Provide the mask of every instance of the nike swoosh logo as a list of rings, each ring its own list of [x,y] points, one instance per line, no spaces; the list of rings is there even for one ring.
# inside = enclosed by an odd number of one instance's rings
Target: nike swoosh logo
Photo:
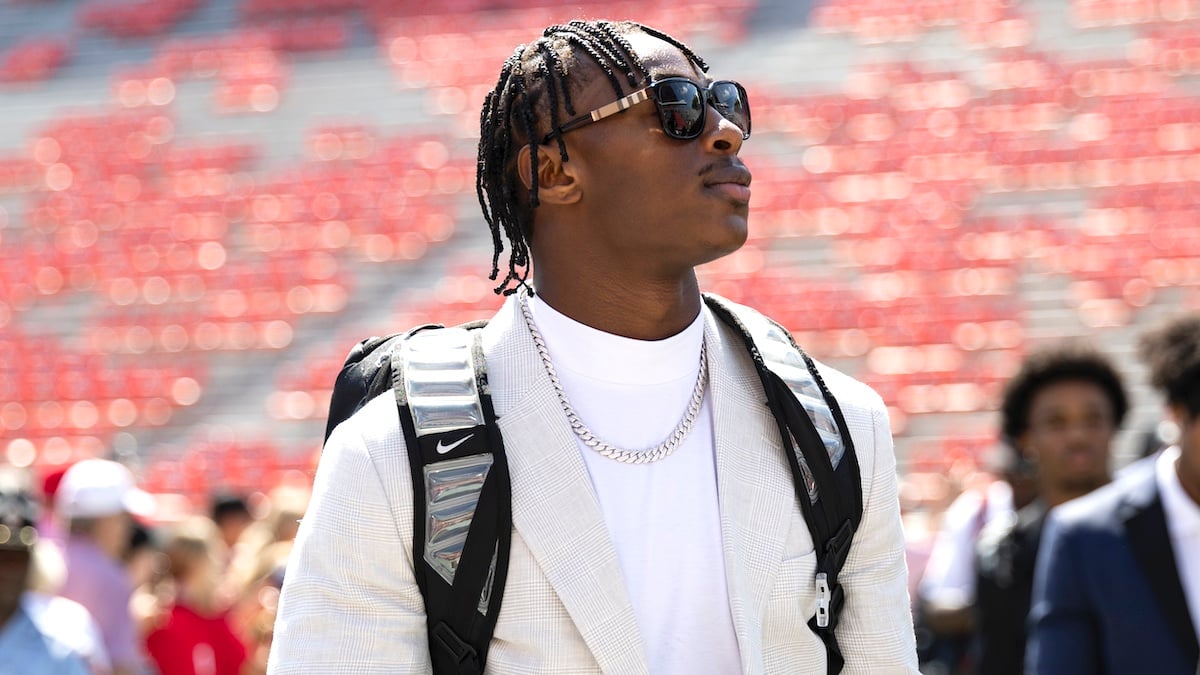
[[[471,433],[455,442],[448,445],[444,445],[442,440],[439,440],[436,447],[436,452],[439,454],[444,454],[448,453],[465,442],[475,434]]]

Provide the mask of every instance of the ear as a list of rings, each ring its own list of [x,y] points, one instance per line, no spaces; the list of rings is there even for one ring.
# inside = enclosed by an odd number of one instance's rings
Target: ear
[[[1014,449],[1021,458],[1030,463],[1036,464],[1039,459],[1036,446],[1031,441],[1032,432],[1027,430],[1013,440]]]
[[[565,204],[577,202],[582,195],[575,165],[563,161],[556,144],[537,146],[537,159],[538,199],[541,204]],[[517,170],[521,180],[527,190],[532,186],[529,145],[523,145],[518,152],[517,163]]]
[[[1180,427],[1184,426],[1188,421],[1190,417],[1186,406],[1180,403],[1171,403],[1167,405],[1168,417]]]

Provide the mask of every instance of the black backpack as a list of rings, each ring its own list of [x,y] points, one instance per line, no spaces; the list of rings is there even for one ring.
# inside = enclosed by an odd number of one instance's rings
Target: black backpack
[[[511,487],[501,434],[495,420],[480,342],[483,320],[448,329],[430,323],[403,333],[365,339],[350,352],[334,386],[325,436],[374,397],[392,390],[396,398],[413,480],[415,578],[425,600],[430,653],[435,674],[481,675],[503,598],[512,530]],[[756,313],[705,293],[705,303],[720,320],[735,330],[747,347],[763,385],[765,402],[777,422],[800,504],[816,548],[817,614],[807,623],[825,644],[829,674],[839,673],[845,664],[835,634],[846,595],[838,579],[862,516],[860,470],[844,417],[813,363],[781,326]],[[438,471],[454,477],[454,485],[471,487],[454,493],[454,518],[439,519]],[[454,403],[427,410],[413,402],[428,394]],[[431,509],[434,513],[435,532],[426,532]],[[451,544],[436,540],[452,529]]]

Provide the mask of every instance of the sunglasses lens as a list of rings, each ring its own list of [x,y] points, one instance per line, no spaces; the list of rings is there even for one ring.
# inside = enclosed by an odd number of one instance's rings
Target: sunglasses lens
[[[749,138],[751,126],[750,113],[745,90],[734,81],[715,81],[707,91],[689,80],[671,78],[658,83],[655,87],[655,96],[665,132],[675,139],[693,139],[702,134],[706,119],[707,104],[711,103],[723,116],[742,130],[744,137]]]
[[[681,79],[664,80],[656,85],[655,93],[664,131],[671,137],[679,139],[689,139],[697,137],[702,131],[705,119],[705,102],[701,89],[694,83]]]
[[[730,81],[718,81],[713,84],[710,90],[714,107],[727,119],[743,131],[744,136],[748,137],[751,130],[751,122],[749,106],[745,90],[737,83]]]

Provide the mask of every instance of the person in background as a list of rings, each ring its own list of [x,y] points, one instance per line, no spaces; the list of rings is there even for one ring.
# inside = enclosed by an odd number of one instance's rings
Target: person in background
[[[139,635],[146,636],[159,622],[162,609],[157,593],[159,582],[165,570],[165,564],[156,534],[152,528],[135,522],[131,530],[130,541],[122,558],[122,562],[133,590],[130,605]]]
[[[232,624],[249,650],[248,673],[262,673],[266,671],[267,659],[273,638],[274,624],[283,572],[289,558],[300,520],[308,506],[311,493],[310,488],[284,483],[270,490],[266,495],[264,516],[245,529],[238,541],[227,569],[224,593],[233,603]]]
[[[66,522],[67,533],[64,548],[66,577],[59,594],[82,605],[92,614],[100,628],[115,675],[133,675],[140,672],[143,663],[138,632],[131,609],[132,583],[123,564],[125,554],[130,542],[134,515],[149,517],[154,511],[153,498],[136,487],[131,471],[119,463],[101,459],[87,459],[73,464],[63,477],[56,496],[58,513]]]
[[[240,675],[247,660],[247,650],[230,625],[227,605],[218,592],[223,554],[219,528],[209,519],[202,516],[194,516],[175,525],[162,548],[167,561],[167,572],[172,583],[173,600],[162,624],[146,637],[147,650],[162,675]]]
[[[16,486],[10,476],[0,476],[0,675],[102,675],[110,669],[96,626],[85,609],[72,601],[32,591],[30,586],[35,564],[34,550],[38,544],[37,527],[39,510],[32,495]]]
[[[274,624],[277,614],[280,591],[292,545],[291,541],[272,544],[264,554],[273,561],[264,577],[254,582],[243,595],[232,618],[236,630],[248,648],[248,662],[243,671],[244,675],[260,675],[266,672],[269,655],[274,636]]]
[[[256,588],[261,581],[274,571],[279,556],[290,550],[298,529],[300,520],[306,511],[311,495],[309,487],[282,483],[269,491],[266,500],[266,515],[246,528],[238,540],[227,574],[228,594],[239,601],[243,599]]]
[[[1007,443],[1001,442],[986,454],[983,471],[979,472],[945,510],[915,594],[919,653],[921,657],[922,672],[941,675],[970,672],[971,668],[970,649],[974,630],[977,574],[976,550],[981,532],[991,523],[1010,519],[1016,510],[1028,505],[1037,495],[1031,464],[1020,458]]]
[[[227,551],[233,551],[241,536],[254,522],[253,516],[245,499],[235,495],[215,495],[212,501],[210,512],[211,518],[220,531],[220,535]]]
[[[61,549],[64,536],[61,530],[61,524],[56,507],[56,496],[63,477],[70,466],[61,466],[50,470],[43,476],[40,482],[40,493],[42,509],[38,524],[39,541],[50,544]]]
[[[1149,371],[1149,381],[1166,399],[1167,410],[1179,428],[1178,442],[1154,456],[1131,465],[1115,482],[1085,497],[1061,505],[1048,516],[1035,574],[1027,671],[1033,675],[1065,675],[1102,673],[1141,673],[1193,675],[1200,671],[1200,314],[1177,316],[1143,335],[1138,350]]]
[[[159,572],[160,562],[158,555],[158,546],[152,529],[140,523],[134,522],[131,528],[129,542],[122,557],[122,561],[125,566],[135,588],[152,583]]]
[[[1085,342],[1071,340],[1040,349],[1029,355],[1004,390],[1001,407],[1001,432],[1014,452],[1013,463],[1032,467],[1038,497],[1014,515],[988,525],[980,535],[977,566],[974,645],[974,669],[982,675],[1011,675],[1023,672],[1027,618],[1042,527],[1048,510],[1108,483],[1113,440],[1128,410],[1128,399],[1122,378],[1110,359]]]

